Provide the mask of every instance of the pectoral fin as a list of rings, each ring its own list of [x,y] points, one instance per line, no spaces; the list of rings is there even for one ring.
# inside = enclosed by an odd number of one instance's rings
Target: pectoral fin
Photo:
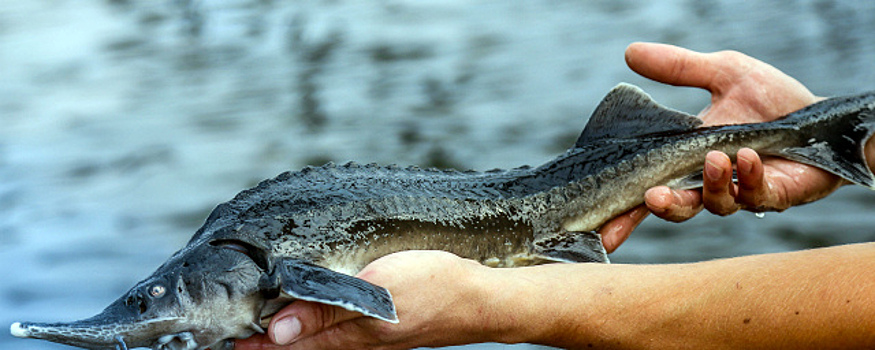
[[[388,290],[365,281],[361,279],[337,272],[299,260],[285,259],[278,266],[281,280],[282,292],[297,299],[338,306],[351,311],[359,312],[367,316],[393,323],[398,322],[394,304],[391,296]]]
[[[601,235],[594,231],[587,232],[566,232],[548,237],[535,242],[534,243],[535,252],[539,255],[546,259],[561,262],[592,262],[609,263],[609,259],[601,239]]]

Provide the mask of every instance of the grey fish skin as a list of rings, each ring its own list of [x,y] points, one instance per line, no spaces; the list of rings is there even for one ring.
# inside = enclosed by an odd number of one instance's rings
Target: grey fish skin
[[[190,241],[152,274],[95,317],[73,323],[13,323],[11,330],[14,336],[38,338],[93,349],[122,349],[129,346],[172,350],[231,349],[233,338],[245,338],[261,331],[275,312],[296,298],[339,306],[390,322],[398,322],[389,291],[350,276],[375,259],[394,252],[413,249],[440,249],[493,266],[518,266],[550,262],[608,262],[597,229],[609,219],[643,202],[644,190],[661,184],[683,189],[699,186],[704,154],[713,149],[735,154],[742,146],[819,167],[855,183],[875,189],[875,177],[867,167],[862,147],[875,130],[875,93],[827,99],[772,122],[701,128],[699,119],[658,105],[637,87],[621,84],[605,96],[572,149],[543,166],[481,172],[389,167],[353,164],[322,166],[281,174],[217,206]]]

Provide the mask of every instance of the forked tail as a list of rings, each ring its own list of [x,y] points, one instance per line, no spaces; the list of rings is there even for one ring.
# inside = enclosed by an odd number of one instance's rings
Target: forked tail
[[[875,132],[875,92],[858,95],[838,97],[825,100],[793,113],[774,123],[799,129],[806,138],[801,146],[789,147],[776,151],[775,154],[795,161],[823,169],[852,182],[875,190],[875,177],[868,165],[865,153],[866,142]]]

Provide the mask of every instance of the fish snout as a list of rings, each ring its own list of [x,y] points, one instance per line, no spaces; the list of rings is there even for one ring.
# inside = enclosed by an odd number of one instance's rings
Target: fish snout
[[[10,327],[11,334],[16,337],[40,339],[52,342],[92,349],[124,350],[130,347],[148,347],[154,345],[160,336],[181,332],[179,318],[174,310],[164,310],[142,293],[135,289],[111,304],[99,314],[86,319],[70,322],[47,323],[27,322],[15,322]]]
[[[101,349],[124,350],[128,350],[128,344],[111,328],[93,325],[89,325],[77,324],[77,322],[67,323],[52,323],[16,322],[11,325],[10,330],[11,335],[20,338],[29,338],[46,340],[48,341],[92,349]]]

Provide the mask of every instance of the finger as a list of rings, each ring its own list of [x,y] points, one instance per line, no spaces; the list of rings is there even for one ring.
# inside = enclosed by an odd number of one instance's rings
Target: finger
[[[282,346],[272,343],[268,336],[265,334],[257,334],[248,338],[235,340],[234,350],[274,350],[282,348]]]
[[[717,151],[711,151],[706,156],[704,171],[704,181],[702,195],[704,207],[709,211],[715,214],[724,216],[736,212],[739,208],[734,196],[734,188],[732,182],[732,164],[730,159],[725,153]]]
[[[318,333],[305,337],[301,338],[297,341],[282,348],[285,350],[320,350],[337,349],[366,348],[373,343],[363,330],[356,320],[349,321],[340,323],[327,328]]]
[[[672,45],[652,43],[639,43],[630,44],[626,50],[625,59],[630,69],[647,78],[660,82],[673,85],[688,86],[710,89],[714,77],[719,71],[720,65],[715,65],[708,55]]]
[[[616,217],[605,224],[600,228],[599,232],[602,236],[602,241],[606,251],[610,253],[614,252],[629,236],[634,229],[644,220],[649,213],[648,209],[644,206],[640,205]]]
[[[273,344],[284,345],[320,332],[342,322],[357,318],[364,317],[360,313],[346,310],[339,307],[323,304],[298,300],[287,306],[277,313],[272,319],[268,328],[268,336]]]
[[[664,186],[659,186],[650,189],[645,192],[645,202],[649,210],[660,218],[670,221],[677,222],[681,222],[690,219],[702,210],[702,199],[699,191],[689,190],[676,191]]]
[[[750,210],[757,211],[767,206],[770,193],[764,177],[764,167],[762,161],[756,152],[749,148],[744,148],[738,151],[736,159],[738,180],[737,189],[736,202]]]

